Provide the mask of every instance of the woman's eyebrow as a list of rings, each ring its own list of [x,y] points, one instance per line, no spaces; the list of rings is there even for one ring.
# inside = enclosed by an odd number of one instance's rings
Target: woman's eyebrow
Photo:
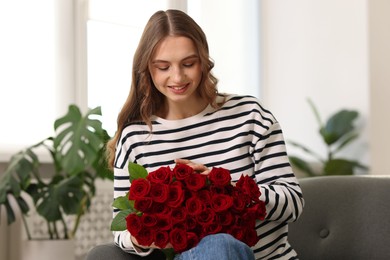
[[[181,61],[186,61],[184,60],[199,58],[199,56],[195,54],[191,54],[193,55],[190,55],[182,59]],[[158,60],[154,60],[153,59],[152,64],[159,63],[169,63],[169,61],[160,59],[156,59]]]

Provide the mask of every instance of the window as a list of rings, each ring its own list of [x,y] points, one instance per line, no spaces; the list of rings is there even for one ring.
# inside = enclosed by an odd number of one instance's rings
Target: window
[[[1,131],[0,140],[0,161],[7,161],[11,155],[23,148],[36,143],[53,133],[53,120],[65,112],[68,105],[72,101],[73,89],[73,78],[67,74],[69,64],[73,65],[71,48],[69,53],[60,51],[63,45],[68,45],[67,37],[62,38],[63,34],[59,33],[58,26],[67,24],[67,21],[61,20],[53,10],[59,10],[56,1],[38,0],[21,0],[17,1],[0,1],[0,31],[1,35],[0,50],[0,89],[1,93],[0,112]],[[61,6],[61,12],[68,13],[70,6]]]

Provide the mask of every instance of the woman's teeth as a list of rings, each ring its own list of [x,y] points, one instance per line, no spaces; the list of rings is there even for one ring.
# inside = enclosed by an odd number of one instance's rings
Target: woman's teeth
[[[172,86],[170,87],[176,90],[180,90],[185,88],[187,86],[179,86],[181,87],[177,86]]]

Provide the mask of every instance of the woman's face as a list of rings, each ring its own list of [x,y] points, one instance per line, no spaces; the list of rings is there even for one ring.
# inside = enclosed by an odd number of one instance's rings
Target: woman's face
[[[199,101],[200,97],[197,90],[201,81],[202,76],[201,65],[197,50],[192,40],[186,37],[176,36],[168,36],[161,41],[156,47],[149,66],[150,73],[155,86],[166,98],[168,108],[172,105],[192,105]]]

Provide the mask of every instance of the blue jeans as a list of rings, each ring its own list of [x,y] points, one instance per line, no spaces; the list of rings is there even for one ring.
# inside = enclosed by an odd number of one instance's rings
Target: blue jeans
[[[223,260],[255,260],[253,252],[249,246],[230,235],[221,233],[221,234],[208,235],[201,240],[197,246],[180,254],[175,256],[174,260]]]

